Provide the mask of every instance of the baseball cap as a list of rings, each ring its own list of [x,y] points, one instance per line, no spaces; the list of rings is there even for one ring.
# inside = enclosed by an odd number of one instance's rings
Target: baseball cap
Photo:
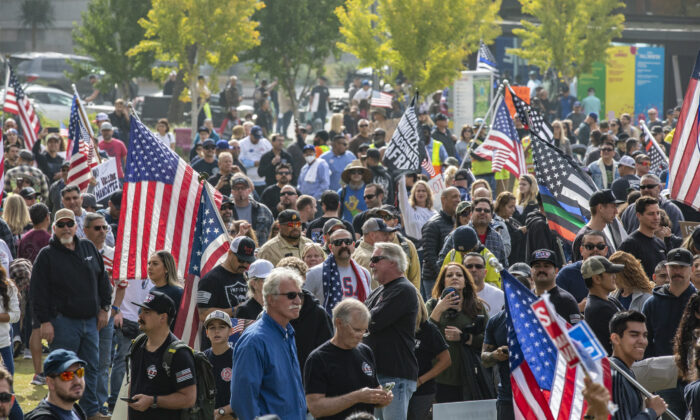
[[[25,161],[30,162],[34,161],[34,156],[32,152],[27,150],[21,150],[19,154],[19,158]]]
[[[202,142],[202,146],[206,148],[207,147],[216,147],[216,143],[213,139],[209,138],[207,138]]]
[[[109,199],[115,207],[119,208],[121,204],[123,192],[120,188],[119,190],[117,190],[113,193],[112,194]]]
[[[693,257],[692,253],[688,250],[684,248],[675,248],[667,253],[667,261],[666,265],[692,266]]]
[[[359,145],[358,150],[369,149],[370,145],[369,143],[361,143],[363,144]]]
[[[396,227],[391,227],[387,226],[385,222],[380,218],[370,218],[366,220],[362,227],[363,235],[372,232],[394,232],[399,229]]]
[[[597,191],[593,194],[589,200],[589,207],[595,207],[596,205],[603,204],[615,203],[616,199],[613,193],[610,189],[605,189]]]
[[[633,168],[635,168],[635,159],[630,156],[626,155],[625,154],[620,160],[618,164],[621,165]]]
[[[36,192],[33,187],[25,187],[18,193],[25,199],[31,199],[35,198],[37,193]]]
[[[289,209],[285,209],[278,214],[278,219],[277,217],[278,222],[282,223],[295,222],[299,222],[301,221],[299,213],[295,210]]]
[[[345,226],[343,222],[336,218],[331,218],[324,223],[322,231],[324,236],[325,235],[329,235],[330,232],[333,228],[338,227],[345,229]]]
[[[370,148],[372,149],[368,149],[366,153],[366,157],[372,159],[379,161],[381,156],[380,152],[379,150],[375,148]]]
[[[370,84],[369,80],[365,79],[363,79],[361,83],[362,86],[369,86]]]
[[[455,173],[454,178],[455,181],[462,180],[469,180],[469,174],[468,170],[464,169],[460,169]]]
[[[201,132],[205,132],[210,133],[210,131],[208,127],[204,126],[200,126],[197,131],[198,133]]]
[[[401,214],[398,209],[394,206],[389,204],[384,204],[379,208],[386,211],[394,217],[399,218]]]
[[[228,196],[223,196],[222,200],[221,209],[222,209],[225,207],[229,207],[233,208],[235,205],[234,201]]]
[[[310,150],[315,151],[315,147],[313,145],[307,144],[303,147],[303,152],[308,151],[306,150]]]
[[[605,256],[591,256],[582,263],[581,270],[582,278],[591,278],[595,275],[605,273],[603,272],[612,273],[618,273],[624,270],[624,265],[611,263]]]
[[[459,215],[463,212],[472,208],[472,203],[468,201],[462,201],[457,205],[456,210],[454,214]]]
[[[514,264],[510,266],[508,270],[511,275],[516,276],[530,277],[531,273],[531,271],[530,267],[526,264],[522,262],[519,262]]]
[[[236,185],[241,184],[245,185],[248,187],[250,186],[245,177],[240,176],[238,177],[233,177],[231,181],[231,185],[232,187]]]
[[[592,112],[587,115],[592,118],[594,121],[598,121],[598,114],[594,112]]]
[[[696,248],[696,249],[700,249],[700,226],[696,226],[691,235],[693,243]]]
[[[446,115],[441,113],[440,113],[436,116],[435,121],[447,121],[448,119]]]
[[[461,252],[468,252],[473,250],[479,241],[477,235],[475,231],[472,227],[465,225],[456,228],[453,235],[453,244],[455,250]]]
[[[611,186],[614,195],[616,199],[616,204],[620,204],[626,202],[627,197],[629,192],[632,187],[630,183],[627,179],[623,178],[617,178]]]
[[[575,101],[573,105],[574,107],[578,107],[581,106],[581,102],[579,101]]]
[[[96,115],[96,122],[109,121],[109,118],[107,114],[102,112]]]
[[[109,130],[113,130],[113,127],[111,123],[109,122],[103,122],[100,127],[100,131]]]
[[[538,249],[533,252],[530,256],[528,263],[531,267],[536,261],[544,261],[549,262],[555,266],[558,266],[554,252],[548,249]]]
[[[226,324],[230,328],[232,327],[232,323],[229,315],[224,312],[220,310],[215,310],[208,314],[205,320],[203,325],[205,330],[209,324],[214,321],[218,320]]]
[[[131,302],[131,303],[139,307],[152,310],[160,314],[164,313],[172,316],[175,312],[175,302],[167,295],[158,291],[151,291],[144,299],[143,303]]]
[[[261,138],[263,137],[263,133],[262,128],[256,125],[252,127],[250,134],[255,137],[257,138]]]
[[[229,150],[230,148],[228,141],[222,139],[217,142],[216,143],[216,148],[218,149],[225,150]]]
[[[80,196],[82,196],[82,209],[86,209],[90,207],[98,209],[103,207],[102,205],[98,204],[94,195],[89,193],[84,193]]]
[[[250,265],[246,275],[249,279],[253,278],[257,278],[264,279],[269,275],[274,268],[273,264],[269,261],[264,259],[258,259]]]
[[[79,358],[74,351],[63,349],[57,349],[49,353],[49,354],[45,360],[43,366],[44,373],[48,376],[52,375],[56,375],[66,371],[73,364],[77,363],[83,366],[88,365],[85,361]]]
[[[63,219],[71,219],[69,220],[75,221],[75,215],[73,211],[69,209],[65,208],[58,210],[55,215],[54,220],[56,222]]]
[[[234,253],[239,260],[246,262],[252,263],[255,259],[255,244],[252,239],[246,236],[241,236],[233,239],[230,246],[230,252]]]

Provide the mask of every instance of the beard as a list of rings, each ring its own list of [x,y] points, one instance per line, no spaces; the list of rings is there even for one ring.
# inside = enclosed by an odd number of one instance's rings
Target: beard
[[[67,245],[73,243],[73,236],[61,236],[60,238],[59,236],[60,243],[63,245]]]

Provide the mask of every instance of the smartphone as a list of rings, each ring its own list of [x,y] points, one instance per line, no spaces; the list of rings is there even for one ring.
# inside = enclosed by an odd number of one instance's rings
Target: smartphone
[[[60,131],[58,127],[48,127],[47,130],[48,133],[59,133]]]
[[[382,386],[384,391],[390,391],[394,388],[395,384],[395,382],[388,382]]]
[[[120,397],[120,399],[128,403],[134,403],[138,401],[130,397]]]

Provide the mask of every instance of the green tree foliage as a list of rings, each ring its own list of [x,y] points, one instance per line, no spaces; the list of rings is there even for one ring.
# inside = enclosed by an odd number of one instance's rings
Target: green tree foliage
[[[238,61],[238,54],[259,44],[257,27],[258,23],[252,20],[251,16],[265,5],[257,0],[153,0],[151,9],[146,18],[140,19],[138,23],[145,29],[145,39],[129,51],[129,56],[144,53],[155,53],[156,59],[166,62],[176,62],[181,77],[189,87],[181,92],[191,103],[191,124],[193,136],[196,131],[197,116],[205,102],[197,101],[197,82],[200,66],[208,64],[214,68],[213,78],[220,72],[225,70]],[[152,68],[153,76],[163,81],[171,69],[170,67]],[[176,89],[173,98],[184,98]]]
[[[607,48],[613,38],[620,37],[623,29],[624,15],[615,12],[626,6],[618,0],[520,0],[523,13],[533,16],[537,21],[521,20],[524,28],[514,29],[513,33],[522,39],[522,47],[508,51],[543,69],[555,69],[560,76],[569,78],[588,72],[595,61],[604,61],[607,57]]]
[[[500,27],[497,23],[501,0],[377,0],[377,13],[371,11],[372,0],[347,0],[343,8],[335,9],[340,21],[343,41],[338,43],[339,48],[356,56],[362,63],[378,69],[387,64],[395,71],[401,71],[410,83],[422,92],[428,93],[452,83],[463,69],[466,58],[478,49],[480,40],[489,43],[501,33]]]
[[[339,22],[333,11],[344,0],[266,0],[264,8],[257,11],[253,18],[260,23],[260,44],[246,53],[244,59],[253,61],[256,71],[263,71],[277,78],[282,89],[291,100],[296,114],[297,102],[307,94],[314,81],[314,73],[318,75],[322,74],[324,61],[332,54],[337,54],[336,42],[339,38]],[[296,87],[297,82],[301,88],[297,95]]]
[[[74,24],[73,37],[78,53],[92,57],[104,72],[104,76],[100,82],[100,88],[106,91],[116,84],[122,97],[131,98],[129,83],[134,77],[150,76],[150,67],[154,60],[154,53],[129,56],[125,53],[144,39],[145,29],[134,23],[146,16],[152,3],[148,0],[134,2],[130,0],[91,0],[86,11],[82,13],[82,25]],[[94,70],[81,65],[75,64],[77,76],[81,77]],[[92,92],[80,92],[84,94]]]
[[[36,50],[36,37],[37,29],[41,27],[47,28],[53,25],[54,19],[53,17],[54,13],[50,0],[23,0],[20,9],[20,21],[22,25],[31,29],[31,42],[32,50]]]

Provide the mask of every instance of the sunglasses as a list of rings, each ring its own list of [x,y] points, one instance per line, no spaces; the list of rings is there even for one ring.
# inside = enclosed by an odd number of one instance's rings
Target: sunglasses
[[[280,175],[289,176],[290,174],[290,172],[288,171],[281,171],[276,173],[278,174],[276,175]]]
[[[367,127],[370,125],[366,124],[361,124],[358,126],[362,128],[363,127]]]
[[[483,269],[485,266],[481,264],[468,264],[464,266],[468,269]]]
[[[287,191],[285,192],[281,192],[280,195],[283,196],[293,196],[298,194],[295,192]]]
[[[594,249],[595,248],[602,251],[603,250],[607,247],[607,245],[603,243],[600,243],[596,244],[583,244],[582,246],[586,249],[590,251]]]
[[[236,150],[240,150],[240,147],[238,146],[232,146],[231,149]]]
[[[490,209],[480,208],[476,208],[472,211],[479,213],[491,213],[491,211]]]
[[[609,148],[605,147],[607,148],[601,148],[601,151],[605,152],[609,152],[613,151],[613,148]]]
[[[287,227],[292,228],[300,228],[302,224],[301,222],[287,222],[286,225]]]
[[[64,371],[57,375],[55,375],[55,377],[59,377],[62,381],[69,381],[73,380],[76,375],[79,378],[83,378],[85,373],[85,369],[84,367],[80,367],[74,371]]]
[[[381,256],[374,256],[370,258],[370,262],[374,264],[376,264],[380,261],[386,259],[388,259],[388,257],[379,255]]]
[[[94,225],[93,230],[98,231],[102,230],[107,231],[109,230],[109,226],[107,225],[104,225],[100,226],[95,226]]]
[[[371,200],[375,198],[376,196],[376,194],[366,194],[368,195],[364,195],[364,199],[367,200]]]
[[[213,150],[217,147],[213,146],[205,146],[204,149],[207,150]]]
[[[59,228],[63,228],[67,226],[67,227],[71,228],[75,226],[75,222],[70,220],[66,222],[60,222],[60,221],[55,223],[55,226]]]
[[[641,161],[639,162],[635,162],[638,164],[644,166],[649,166],[650,164],[650,162],[648,161]]]
[[[352,239],[348,238],[345,238],[341,239],[337,239],[331,242],[335,246],[348,245],[348,246],[354,243],[354,242]]]
[[[349,172],[351,176],[352,175],[357,175],[355,174],[362,175],[363,173],[363,171],[361,170],[353,170]]]
[[[10,403],[14,401],[15,395],[11,393],[6,392],[2,392],[1,394],[0,392],[0,403]]]
[[[640,190],[649,189],[653,189],[660,185],[658,184],[649,184],[647,185],[640,185]]]
[[[278,293],[273,295],[280,296],[286,296],[288,300],[294,300],[298,296],[300,300],[304,300],[304,296],[302,292],[289,292],[285,293]]]

